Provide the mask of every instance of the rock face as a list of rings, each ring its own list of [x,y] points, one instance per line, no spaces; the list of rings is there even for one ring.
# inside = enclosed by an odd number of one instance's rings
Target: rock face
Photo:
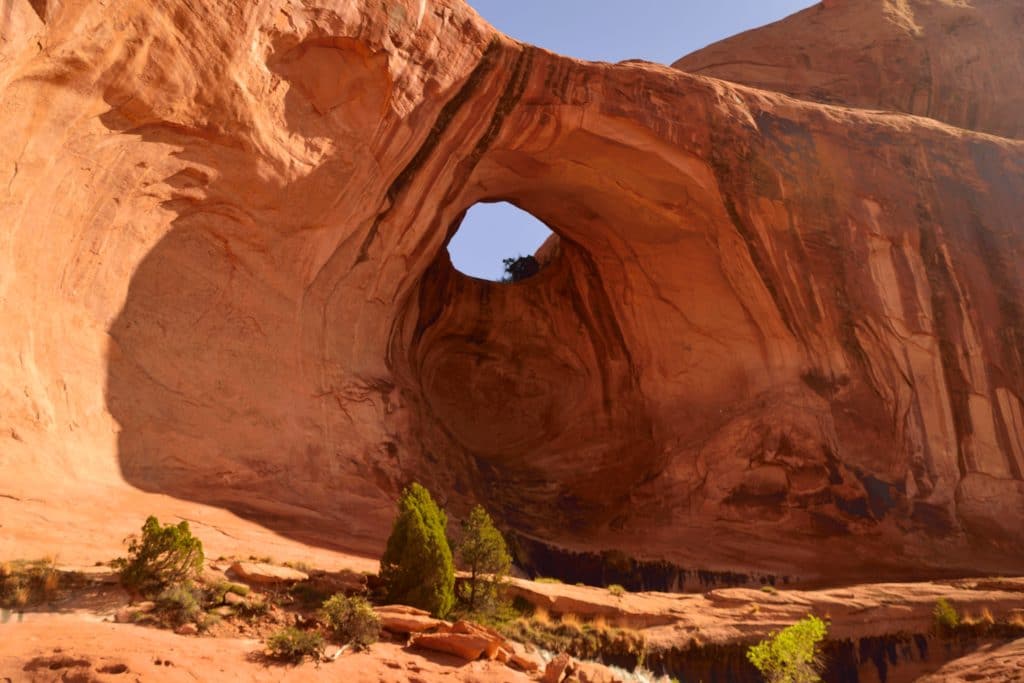
[[[932,118],[960,127],[1018,139],[1024,137],[1024,121],[1019,113],[1024,105],[1024,45],[1019,37],[1024,30],[1024,7],[1018,3],[987,0],[970,2],[902,2],[886,0],[834,0],[821,3],[776,23],[729,38],[676,61],[675,68],[821,102],[908,113]]]
[[[996,644],[985,647],[976,652],[950,663],[934,673],[920,679],[924,683],[963,683],[982,680],[994,683],[1011,683],[1024,679],[1024,638],[1005,644]]]
[[[57,481],[63,497],[125,485],[226,508],[295,537],[323,528],[338,547],[380,552],[400,486],[423,480],[456,515],[484,501],[502,525],[549,543],[711,568],[760,568],[828,578],[1020,568],[1024,522],[1024,239],[1021,44],[1015,2],[839,0],[682,60],[676,66],[583,63],[515,42],[496,32],[459,0],[332,3],[300,0],[120,2],[14,0],[0,20],[0,287],[0,445],[7,499],[38,496],[37,481]],[[540,252],[541,273],[514,285],[473,280],[452,269],[444,246],[474,202],[508,200],[544,220],[557,234]],[[777,55],[782,68],[764,69],[752,53]],[[722,53],[748,65],[718,64]]]

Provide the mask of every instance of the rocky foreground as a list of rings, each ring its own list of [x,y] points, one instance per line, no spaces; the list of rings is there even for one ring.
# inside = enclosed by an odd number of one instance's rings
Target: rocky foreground
[[[362,653],[330,645],[321,661],[290,665],[268,657],[265,636],[282,623],[303,623],[309,616],[294,608],[295,598],[328,584],[330,590],[365,591],[366,574],[346,570],[326,572],[251,561],[220,560],[209,563],[203,580],[232,579],[249,587],[245,597],[229,592],[208,626],[166,629],[151,619],[153,603],[131,603],[112,572],[102,567],[61,568],[62,573],[74,570],[81,581],[46,604],[23,611],[4,611],[0,623],[0,680],[27,681],[215,680],[226,677],[257,681],[526,681],[600,683],[673,676],[681,680],[760,681],[743,656],[747,646],[811,613],[828,620],[829,632],[825,645],[825,681],[966,681],[970,680],[1019,681],[1024,672],[1024,579],[985,579],[922,583],[858,585],[840,589],[809,591],[782,589],[716,589],[703,594],[630,593],[602,588],[512,579],[509,589],[519,604],[529,604],[532,616],[519,618],[520,633],[533,634],[536,642],[511,639],[508,624],[498,627],[503,633],[471,622],[446,622],[404,606],[377,606],[384,629],[381,641]],[[548,633],[623,634],[643,646],[635,650],[614,649],[614,640],[606,637],[604,649],[583,658],[542,648],[539,635]],[[962,618],[956,631],[942,632],[933,613],[939,598],[951,602]],[[257,600],[270,602],[271,608],[255,618],[242,607]],[[609,669],[592,659],[618,665]]]

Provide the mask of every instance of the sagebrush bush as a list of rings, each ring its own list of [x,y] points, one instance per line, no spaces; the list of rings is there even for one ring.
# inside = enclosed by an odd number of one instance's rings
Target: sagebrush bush
[[[364,649],[378,640],[381,628],[380,619],[366,599],[358,596],[348,597],[340,593],[333,596],[323,603],[320,614],[324,623],[333,633],[336,638],[343,643],[351,644],[355,649]]]
[[[612,584],[608,586],[608,590],[610,594],[616,597],[620,597],[624,596],[626,592],[625,588],[621,585],[617,584]]]
[[[141,537],[131,539],[129,546],[129,557],[115,559],[114,566],[119,570],[122,584],[131,591],[149,596],[157,594],[167,587],[188,581],[201,570],[204,558],[202,542],[192,535],[187,520],[175,525],[161,525],[155,516],[149,516],[143,526]]]
[[[288,662],[299,663],[309,656],[315,660],[321,658],[324,648],[324,640],[322,635],[315,631],[304,631],[292,626],[281,629],[269,636],[266,642],[270,656]]]
[[[163,620],[173,626],[179,626],[186,623],[195,622],[202,612],[199,593],[192,585],[190,581],[167,587],[155,598],[156,608]]]
[[[416,482],[403,491],[399,503],[399,514],[395,522],[382,559],[380,577],[389,602],[409,605],[426,610],[439,617],[447,616],[454,603],[454,568],[452,554],[446,535],[447,517],[432,498],[427,490]]]
[[[827,632],[827,624],[816,616],[808,616],[766,639],[748,649],[747,658],[764,676],[769,683],[812,683],[820,681],[820,673],[823,667],[819,646]]]

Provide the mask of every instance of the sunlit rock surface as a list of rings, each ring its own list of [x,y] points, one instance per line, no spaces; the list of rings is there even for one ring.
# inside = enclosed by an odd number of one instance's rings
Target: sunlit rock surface
[[[89,499],[114,507],[134,488],[226,509],[289,537],[374,556],[383,547],[398,489],[414,478],[427,484],[455,516],[482,501],[506,530],[578,551],[610,550],[690,567],[759,571],[830,580],[1021,568],[1024,515],[1024,284],[1021,16],[1012,3],[837,0],[666,66],[580,62],[509,40],[457,0],[373,2],[12,0],[0,23],[0,456],[5,523],[24,541],[61,530],[17,511],[29,499],[51,521],[75,500],[79,527],[117,543],[123,535]],[[557,233],[540,251],[541,273],[514,285],[471,280],[452,269],[444,246],[470,205],[507,200],[545,221]]]

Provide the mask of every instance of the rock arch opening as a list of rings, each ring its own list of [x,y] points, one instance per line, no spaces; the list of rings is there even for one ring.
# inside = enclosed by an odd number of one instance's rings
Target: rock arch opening
[[[467,210],[447,247],[452,266],[459,272],[474,278],[499,282],[515,282],[535,276],[547,262],[543,247],[555,236],[551,229],[536,217],[508,202],[476,203]]]

